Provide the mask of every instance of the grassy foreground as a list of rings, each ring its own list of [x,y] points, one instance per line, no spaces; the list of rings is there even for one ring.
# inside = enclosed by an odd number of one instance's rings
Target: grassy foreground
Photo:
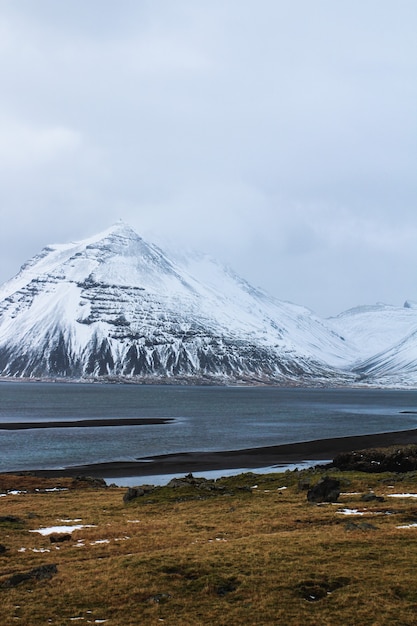
[[[342,493],[337,504],[311,504],[306,499],[305,483],[315,484],[325,473],[321,470],[262,475],[248,474],[216,481],[217,490],[164,487],[124,504],[125,488],[91,488],[88,483],[74,483],[70,479],[38,481],[29,477],[0,476],[0,492],[8,494],[0,498],[0,542],[5,549],[0,554],[0,624],[43,625],[104,624],[108,626],[159,625],[279,625],[292,626],[417,624],[417,525],[417,499],[403,494],[417,493],[417,473],[376,475],[331,471],[327,473],[342,480]],[[86,525],[71,532],[69,540],[52,544],[49,537],[31,531],[49,526]],[[372,490],[380,499],[362,500]],[[28,492],[13,494],[8,490],[18,488]],[[58,484],[62,490],[42,492]]]

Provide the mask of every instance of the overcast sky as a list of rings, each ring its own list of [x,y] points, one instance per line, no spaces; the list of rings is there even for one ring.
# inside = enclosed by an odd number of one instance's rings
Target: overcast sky
[[[225,262],[243,276],[280,299],[300,303],[327,317],[357,305],[379,302],[402,305],[405,299],[417,300],[417,0],[105,0],[0,0],[0,283],[12,277],[25,261],[47,244],[77,240],[99,232],[121,218],[148,240],[203,250]]]

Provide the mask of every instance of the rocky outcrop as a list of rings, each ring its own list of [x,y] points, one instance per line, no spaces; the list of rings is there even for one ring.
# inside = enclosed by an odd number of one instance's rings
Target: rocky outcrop
[[[124,494],[123,499],[124,502],[127,503],[133,500],[146,494],[152,493],[156,488],[152,485],[140,485],[142,486],[129,487],[126,493]]]
[[[417,471],[417,445],[408,445],[410,446],[384,448],[368,449],[338,454],[333,460],[333,465],[339,469],[345,471],[359,471],[371,473],[394,472],[401,473],[413,471]]]
[[[202,477],[196,477],[191,473],[181,477],[172,479],[164,486],[143,485],[128,488],[123,497],[124,504],[127,504],[136,499],[148,495],[155,497],[159,497],[173,501],[183,501],[193,499],[201,500],[210,497],[228,495],[235,495],[236,492],[243,492],[252,493],[252,488],[248,485],[235,485],[231,486],[223,484],[219,481]]]

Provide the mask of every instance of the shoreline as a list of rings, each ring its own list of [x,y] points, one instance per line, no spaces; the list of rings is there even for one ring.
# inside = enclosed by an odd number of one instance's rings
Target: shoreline
[[[101,478],[142,477],[169,474],[186,474],[195,472],[216,471],[244,468],[253,469],[300,463],[304,461],[327,461],[334,458],[338,453],[377,447],[387,447],[393,445],[402,445],[417,444],[417,429],[323,439],[247,449],[218,451],[198,451],[175,453],[139,458],[134,461],[119,461],[73,466],[60,469],[37,469],[4,473],[28,473],[42,477],[76,477],[81,475]]]

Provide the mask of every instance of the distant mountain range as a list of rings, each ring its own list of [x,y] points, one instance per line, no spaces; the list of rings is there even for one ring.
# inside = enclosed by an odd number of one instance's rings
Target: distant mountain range
[[[387,386],[415,386],[417,382],[417,304],[408,301],[403,307],[378,305],[353,309],[327,320],[321,319],[304,307],[280,301],[253,287],[230,270],[207,256],[199,254],[170,257],[155,245],[146,242],[127,225],[120,221],[110,229],[81,242],[48,246],[23,266],[18,274],[0,288],[0,376],[14,378],[113,380],[119,381],[236,384],[259,384],[325,386],[365,384]]]

